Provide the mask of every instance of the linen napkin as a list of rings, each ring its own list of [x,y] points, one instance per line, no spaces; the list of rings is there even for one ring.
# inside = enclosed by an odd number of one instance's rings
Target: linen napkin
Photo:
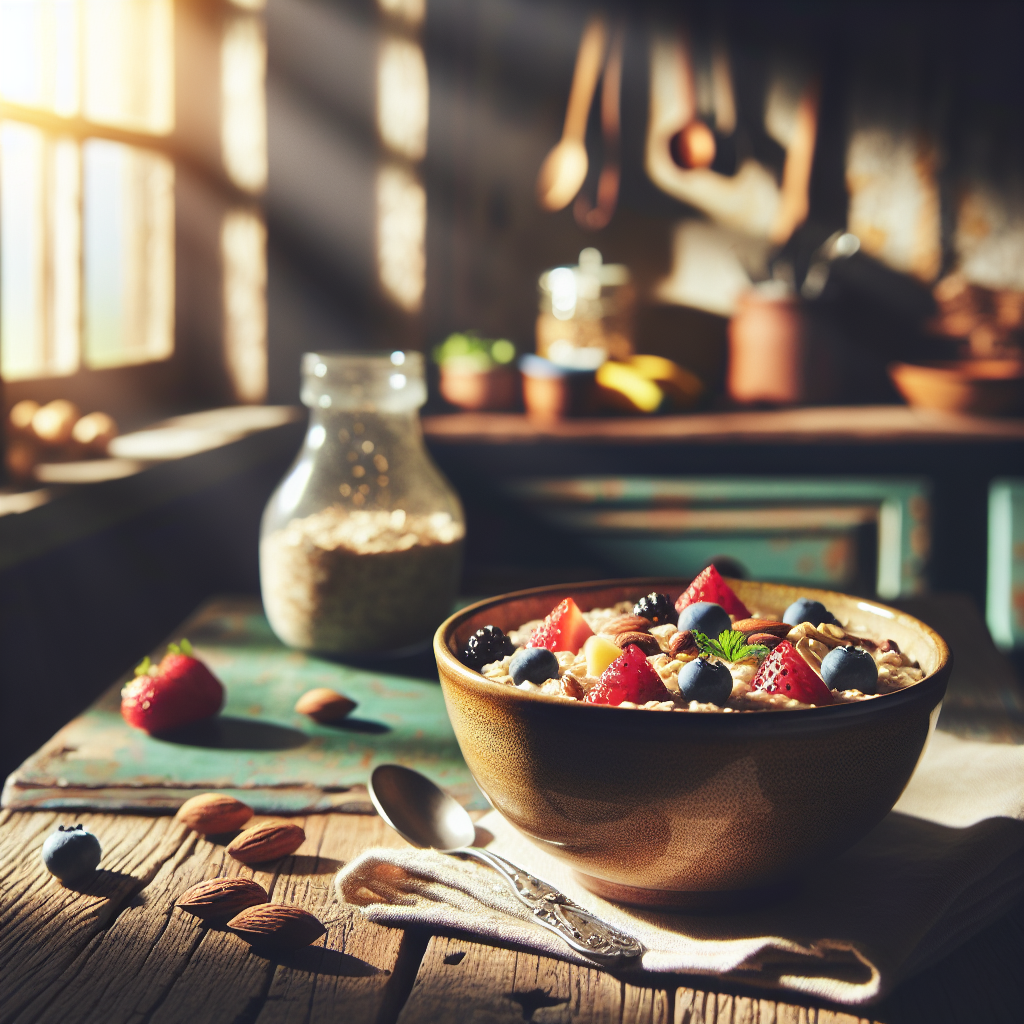
[[[1000,915],[1024,889],[1024,746],[972,742],[936,731],[909,786],[892,812],[854,848],[814,870],[788,900],[749,912],[709,915],[640,910],[610,903],[583,890],[566,867],[521,836],[494,811],[477,823],[494,837],[487,847],[554,885],[597,916],[640,939],[646,950],[639,966],[649,971],[715,975],[761,987],[790,989],[844,1004],[864,1004],[881,998],[903,978],[940,959]],[[367,851],[340,871],[334,881],[339,899],[380,924],[458,931],[583,964],[591,964],[534,921],[496,872],[476,862],[430,851],[377,849]]]

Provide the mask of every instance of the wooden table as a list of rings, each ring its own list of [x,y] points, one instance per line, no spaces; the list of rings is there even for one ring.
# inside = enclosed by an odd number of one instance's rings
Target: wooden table
[[[247,868],[226,855],[223,844],[199,837],[167,815],[74,813],[104,840],[103,869],[78,888],[65,888],[48,875],[38,856],[43,839],[60,823],[73,823],[68,813],[3,810],[0,819],[0,1022],[130,1024],[257,1024],[343,1021],[359,1024],[532,1021],[541,1024],[583,1021],[730,1024],[836,1024],[867,1020],[890,1024],[1017,1021],[1024,992],[1024,902],[941,963],[904,983],[883,1003],[860,1014],[790,996],[773,998],[708,979],[639,973],[618,975],[452,936],[384,928],[336,905],[332,885],[334,871],[368,847],[406,845],[376,815],[329,812],[300,818],[308,838],[296,854],[262,870]],[[260,955],[224,928],[205,926],[173,906],[178,895],[197,881],[223,874],[255,877],[277,901],[299,904],[330,924],[327,934],[311,947],[277,956]],[[950,694],[950,725],[969,732],[983,729],[1000,696],[994,689]],[[948,601],[914,609],[936,622],[944,614],[963,624],[966,605]],[[1020,740],[1020,723],[1011,717],[1003,741]]]

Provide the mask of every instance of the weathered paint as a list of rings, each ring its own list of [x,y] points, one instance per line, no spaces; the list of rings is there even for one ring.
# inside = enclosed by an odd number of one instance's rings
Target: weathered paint
[[[12,808],[90,808],[108,810],[173,810],[196,791],[226,790],[248,803],[259,813],[304,813],[321,810],[369,811],[364,784],[378,763],[395,762],[419,769],[470,807],[487,807],[467,770],[448,720],[440,687],[434,682],[343,665],[286,649],[275,639],[256,601],[220,601],[207,605],[173,635],[190,637],[198,655],[224,683],[228,698],[219,718],[202,723],[173,740],[149,736],[128,726],[119,715],[121,681],[65,727],[8,778],[1,803]],[[293,710],[299,695],[314,687],[335,688],[358,703],[351,717],[338,725],[320,725]]]

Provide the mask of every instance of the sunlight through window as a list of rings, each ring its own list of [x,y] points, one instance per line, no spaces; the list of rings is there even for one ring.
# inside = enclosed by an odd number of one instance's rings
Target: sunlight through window
[[[248,210],[232,210],[225,216],[221,231],[221,250],[224,281],[224,330],[226,363],[237,400],[257,404],[265,399],[267,388],[266,238],[266,229],[260,216]]]
[[[252,193],[265,187],[267,174],[267,138],[265,101],[266,45],[262,22],[259,18],[242,16],[231,19],[225,27],[221,50],[222,151],[225,168],[232,181],[239,187]]]
[[[377,251],[379,276],[384,293],[406,312],[415,313],[421,309],[425,283],[426,192],[418,179],[409,169],[394,165],[385,165],[377,173],[377,222],[378,228]]]

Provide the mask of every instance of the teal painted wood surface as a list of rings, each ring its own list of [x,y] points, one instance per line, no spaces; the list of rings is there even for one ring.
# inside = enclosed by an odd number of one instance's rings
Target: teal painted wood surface
[[[463,803],[480,809],[487,806],[468,771],[452,731],[438,682],[337,663],[289,650],[275,639],[256,601],[216,601],[200,610],[175,636],[188,635],[200,657],[224,683],[228,699],[219,717],[182,730],[171,739],[151,737],[126,725],[120,714],[120,682],[60,731],[7,779],[2,804],[9,807],[173,810],[196,791],[221,790],[237,795],[260,813],[306,813],[319,810],[369,811],[364,787],[374,766],[393,761],[421,770]],[[298,696],[315,687],[335,688],[358,703],[350,717],[338,725],[320,725],[293,710]]]

